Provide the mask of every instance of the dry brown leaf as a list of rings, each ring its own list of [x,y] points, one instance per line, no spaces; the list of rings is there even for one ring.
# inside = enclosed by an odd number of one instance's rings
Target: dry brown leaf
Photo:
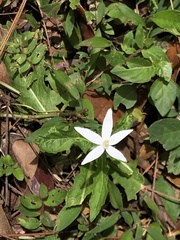
[[[12,230],[9,223],[5,213],[4,212],[4,211],[1,204],[0,205],[0,238],[2,233],[3,235],[12,233]]]
[[[155,148],[149,144],[143,144],[140,149],[139,153],[139,157],[145,160],[150,158],[151,156],[155,154]]]
[[[37,169],[39,160],[38,154],[40,150],[39,149],[36,144],[32,144],[32,148],[29,143],[24,142],[24,140],[16,140],[12,145],[12,150],[14,154],[19,165],[22,168],[25,175],[27,177],[31,179],[33,178]]]
[[[10,79],[7,73],[7,70],[5,65],[1,60],[0,65],[0,82],[3,82],[7,84],[11,85]]]
[[[103,121],[107,111],[109,108],[113,108],[113,102],[111,98],[106,95],[107,96],[103,96],[99,94],[94,90],[92,89],[90,89],[86,91],[84,95],[84,98],[90,100],[94,108],[94,113],[95,119],[97,119],[101,124]],[[124,113],[123,109],[120,108],[118,111],[114,112],[113,113],[113,117],[114,125],[124,114]]]

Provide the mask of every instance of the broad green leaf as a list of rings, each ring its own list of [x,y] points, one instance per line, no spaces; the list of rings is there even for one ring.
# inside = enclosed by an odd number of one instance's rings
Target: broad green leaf
[[[122,23],[127,24],[129,20],[130,22],[131,20],[132,24],[137,25],[141,24],[143,26],[145,25],[144,20],[130,8],[126,5],[122,3],[112,3],[114,4],[110,4],[107,8],[108,13],[107,15],[113,19],[119,19]]]
[[[180,144],[180,121],[176,119],[162,119],[160,120],[155,122],[149,127],[149,131],[150,139],[151,143],[157,141],[159,141],[163,146],[166,150],[170,150],[175,148],[179,146]]]
[[[38,219],[30,217],[31,218],[26,217],[22,217],[18,219],[20,224],[25,228],[30,230],[39,231],[40,229],[40,223]]]
[[[172,201],[172,200],[165,197],[161,197],[163,202],[163,204],[168,214],[173,222],[176,222],[179,215],[180,214],[179,203],[176,203]],[[163,177],[161,176],[156,182],[155,189],[167,195],[168,196],[176,197],[175,192],[173,189]]]
[[[60,9],[61,3],[59,2],[51,2],[53,3],[42,4],[41,9],[42,11],[46,13],[49,17],[54,17],[56,18]]]
[[[176,10],[166,10],[158,12],[151,17],[151,20],[160,27],[168,31],[177,36],[178,35],[180,35],[180,11]]]
[[[22,169],[18,167],[14,169],[13,172],[14,177],[18,180],[21,181],[24,179],[24,175]]]
[[[40,198],[39,197],[32,194],[29,194],[29,195],[25,197],[21,197],[20,200],[21,204],[25,207],[29,209],[35,210],[40,208],[42,206],[42,202]]]
[[[46,185],[42,183],[41,184],[39,190],[39,195],[41,199],[44,199],[48,197],[48,190]]]
[[[77,205],[81,205],[87,196],[92,190],[92,175],[94,172],[93,168],[93,164],[91,163],[92,164],[88,164],[85,166],[81,166],[80,168],[80,172],[74,179],[74,183],[71,189],[68,193],[66,197],[66,201],[67,207],[69,207]]]
[[[76,99],[79,99],[80,97],[79,93],[76,87],[72,82],[71,80],[65,72],[57,70],[54,70],[54,73],[56,78],[57,90],[58,88],[60,89],[59,92],[61,92],[61,88],[65,88],[68,92],[69,93]]]
[[[42,152],[46,152],[56,154],[59,152],[65,151],[69,151],[72,145],[75,145],[81,148],[81,150],[85,153],[92,147],[92,143],[87,140],[79,134],[74,130],[74,125],[68,124],[61,118],[56,117],[50,120],[46,123],[39,129],[31,134],[26,140],[27,141],[36,143],[40,148]],[[77,122],[76,126],[80,126],[83,124]]]
[[[133,240],[133,234],[132,230],[129,230],[125,231],[122,235],[120,239],[123,240]]]
[[[106,162],[104,158],[104,155],[101,155],[103,156],[99,158],[97,162],[97,170],[95,174],[94,173],[92,188],[92,193],[89,201],[90,211],[90,221],[92,222],[96,218],[100,211],[102,207],[105,203],[108,192],[108,183],[109,179],[108,178],[107,171]]]
[[[144,31],[142,25],[138,25],[137,29],[136,30],[135,37],[135,41],[137,45],[139,48],[143,48],[144,42],[145,42],[145,38]]]
[[[152,66],[143,66],[143,65],[138,67],[127,69],[121,66],[116,65],[111,71],[112,73],[125,80],[134,83],[142,83],[149,82],[154,75],[155,77],[155,67],[151,65]]]
[[[109,228],[115,225],[118,220],[120,215],[119,211],[115,212],[117,213],[112,214],[112,215],[107,217],[101,221],[98,225],[99,226],[97,226],[90,231],[86,233],[88,234],[93,234],[100,233]]]
[[[19,210],[21,214],[25,215],[27,217],[38,217],[40,214],[40,209],[36,210],[37,209],[29,209],[25,207],[21,204],[18,206],[18,210]]]
[[[136,49],[133,47],[134,45],[135,40],[134,42],[134,36],[133,31],[129,31],[124,37],[123,42],[121,45],[122,50],[127,54],[133,54],[131,53],[135,52]]]
[[[121,213],[124,220],[126,224],[130,226],[131,228],[133,225],[133,221],[134,223],[132,216],[132,214],[130,212],[126,211],[122,211],[122,213]]]
[[[125,57],[122,52],[118,51],[114,49],[113,49],[110,51],[104,52],[102,53],[104,57],[105,57],[107,62],[112,66],[115,67],[117,65],[124,64],[125,62]]]
[[[161,115],[161,116],[165,116],[171,108],[176,98],[177,88],[175,84],[172,80],[168,82],[166,82],[162,79],[157,79],[151,86],[149,95],[151,98],[155,106]]]
[[[59,213],[56,220],[56,227],[55,231],[59,231],[59,232],[63,230],[67,227],[77,218],[81,211],[83,206],[81,205],[79,206],[75,206],[68,208],[66,207],[68,206],[64,206]]]
[[[29,87],[29,82],[31,81],[25,77],[19,77],[15,79],[13,83],[15,88],[19,90],[21,93],[20,97],[17,99],[23,104],[28,106],[36,111],[47,113],[48,110],[53,111],[53,110],[57,110],[56,104],[59,104],[60,98],[59,94],[52,90],[46,86],[44,81],[45,73],[44,67],[42,67],[39,63],[36,68],[35,66],[34,72],[35,72],[33,75],[35,78],[32,84]]]
[[[104,72],[101,76],[101,79],[104,90],[108,95],[110,95],[112,90],[111,91],[112,83],[112,79],[110,75],[105,73]]]
[[[60,189],[56,188],[56,189],[51,190],[48,195],[48,197],[44,202],[45,205],[50,207],[54,207],[60,205],[64,200],[66,196],[66,190],[62,189]]]
[[[158,222],[154,222],[148,227],[147,231],[148,233],[152,238],[154,240],[158,240],[156,239],[161,240],[167,240],[167,238],[163,236],[161,228],[159,223]]]
[[[74,12],[70,9],[67,15],[65,25],[65,30],[66,34],[70,37],[72,34],[74,28],[75,20],[74,16]]]
[[[118,106],[121,104],[125,105],[126,109],[128,109],[134,106],[137,100],[137,97],[136,86],[132,85],[124,85],[122,86],[116,90],[114,97],[114,109],[117,110]]]
[[[45,227],[52,228],[54,227],[54,221],[52,220],[50,215],[48,211],[47,213],[46,211],[40,216],[40,220],[41,222]]]
[[[74,10],[78,7],[77,6],[80,2],[80,0],[70,0],[70,7],[73,11]]]
[[[174,173],[172,174],[176,175],[180,174],[180,146],[178,146],[178,147],[170,151],[169,157],[167,165],[168,165],[167,168],[169,173]]]
[[[170,63],[168,58],[164,51],[159,47],[157,46],[153,46],[148,49],[142,50],[142,55],[145,56],[143,57],[148,59],[155,65],[156,73],[157,75],[163,78],[168,82],[171,80],[172,72],[172,67],[171,63]]]
[[[106,7],[103,1],[102,1],[98,4],[97,11],[97,18],[96,23],[99,24],[102,20],[105,14],[106,8]]]
[[[94,48],[104,48],[108,47],[112,45],[111,41],[110,41],[105,38],[98,36],[97,37],[93,37],[85,40],[80,43],[79,46],[90,46]]]
[[[44,58],[45,52],[45,46],[43,44],[39,44],[34,50],[29,58],[29,61],[33,64],[37,64]]]
[[[132,175],[127,177],[128,176],[119,175],[119,173],[115,172],[112,175],[114,184],[120,184],[124,189],[126,193],[128,201],[132,200],[133,199],[137,199],[137,198],[136,194],[140,191],[143,185],[144,181],[144,179],[142,175],[141,175],[136,167],[137,164],[135,160],[134,162],[130,163],[129,164],[133,171]]]
[[[109,194],[110,202],[113,207],[113,208],[117,209],[122,210],[123,208],[122,196],[117,186],[110,180],[109,181],[108,187],[109,189]]]

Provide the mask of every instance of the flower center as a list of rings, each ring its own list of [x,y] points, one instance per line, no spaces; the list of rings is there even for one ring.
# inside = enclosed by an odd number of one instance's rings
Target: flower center
[[[103,148],[106,149],[109,147],[109,140],[104,140],[103,143]]]

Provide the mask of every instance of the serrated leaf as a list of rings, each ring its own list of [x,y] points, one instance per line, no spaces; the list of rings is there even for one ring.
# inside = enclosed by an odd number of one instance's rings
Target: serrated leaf
[[[134,83],[142,83],[149,82],[154,75],[155,77],[155,67],[151,65],[152,66],[141,66],[128,69],[124,68],[125,67],[119,66],[118,65],[112,69],[111,72],[112,73],[125,80]]]
[[[180,121],[176,119],[171,119],[167,118],[169,119],[162,119],[152,124],[149,128],[150,141],[151,143],[157,141],[159,141],[163,146],[166,150],[170,150],[175,148],[179,146],[180,144]]]
[[[42,152],[46,152],[55,154],[59,152],[65,151],[69,151],[72,145],[75,145],[81,148],[81,150],[85,153],[92,147],[92,143],[87,140],[76,132],[74,129],[74,125],[68,124],[61,118],[56,118],[52,119],[46,123],[39,129],[31,134],[26,140],[27,141],[36,143],[40,148]],[[79,122],[79,126],[83,125]],[[77,124],[78,126],[78,121]]]
[[[82,205],[78,206],[75,206],[68,208],[65,206],[62,208],[57,217],[56,224],[57,227],[56,227],[55,231],[59,231],[59,232],[63,230],[67,227],[77,218],[80,213],[82,209]]]
[[[180,35],[180,11],[176,10],[166,10],[158,12],[151,17],[151,20],[160,27],[170,32],[175,35]]]
[[[172,80],[168,82],[163,81],[163,79],[157,79],[151,86],[149,95],[152,99],[154,104],[161,115],[161,116],[165,116],[171,108],[176,98],[177,88],[175,84]]]
[[[83,46],[87,46],[91,47],[90,46],[94,48],[104,48],[108,47],[112,45],[111,41],[107,40],[106,38],[100,37],[94,37],[87,39],[81,42],[81,43],[78,45],[82,47]]]
[[[80,172],[74,179],[74,183],[71,189],[68,193],[66,197],[67,208],[68,207],[69,207],[77,205],[81,205],[85,199],[88,194],[92,191],[92,175],[94,172],[92,168],[93,168],[93,164],[92,163],[85,166],[81,166],[80,168]]]
[[[119,175],[119,173],[115,172],[112,175],[114,184],[120,184],[124,189],[126,193],[128,201],[132,200],[133,199],[137,199],[137,198],[136,194],[140,191],[143,185],[144,181],[144,179],[142,175],[141,175],[136,167],[137,164],[135,160],[134,162],[130,163],[129,164],[133,171],[133,173],[129,176],[128,177],[126,176]]]
[[[128,109],[132,107],[133,107],[137,100],[137,97],[136,86],[132,85],[126,85],[122,86],[116,90],[114,97],[114,108],[116,111],[119,105],[120,104],[121,104],[125,105],[126,109]]]

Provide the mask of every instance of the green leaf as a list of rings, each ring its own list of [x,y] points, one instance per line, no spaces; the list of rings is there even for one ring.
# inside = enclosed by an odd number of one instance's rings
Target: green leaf
[[[79,93],[75,85],[71,83],[73,82],[71,80],[65,72],[57,70],[54,70],[54,73],[56,78],[57,90],[59,87],[60,91],[59,89],[60,93],[62,88],[63,88],[67,90],[69,94],[70,93],[73,98],[77,99],[81,98],[80,97]],[[67,94],[66,91],[65,94]]]
[[[38,217],[40,214],[40,209],[36,210],[37,209],[29,209],[25,207],[21,204],[18,206],[18,210],[19,210],[21,214],[25,215],[27,217]]]
[[[151,143],[157,141],[159,141],[163,146],[166,150],[170,150],[175,148],[179,146],[180,144],[180,121],[176,119],[162,119],[158,121],[157,121],[150,126],[149,129],[150,139]]]
[[[176,10],[166,10],[158,12],[151,17],[151,20],[160,27],[170,32],[175,35],[180,35],[180,11]]]
[[[78,7],[77,6],[80,2],[80,0],[70,0],[70,7],[73,11],[74,10]]]
[[[168,82],[163,81],[163,79],[157,79],[151,86],[149,95],[153,101],[154,104],[161,115],[161,116],[165,116],[171,108],[176,98],[177,89],[176,85],[172,80]]]
[[[44,199],[48,197],[48,190],[46,185],[42,183],[41,184],[39,190],[39,195],[41,199]]]
[[[53,2],[50,4],[51,3],[43,4],[41,6],[41,10],[46,13],[49,17],[54,17],[56,18],[60,9],[60,7],[62,3],[58,2]]]
[[[34,218],[30,217],[32,218],[24,217],[22,217],[18,219],[20,224],[25,228],[30,230],[39,231],[40,229],[40,223],[38,219]]]
[[[51,216],[50,216],[49,212],[46,212],[46,211],[40,216],[40,220],[41,222],[45,227],[52,228],[54,227],[54,221],[51,220]]]
[[[176,222],[179,215],[180,214],[179,203],[174,202],[171,200],[165,197],[161,197],[163,202],[163,204],[168,214],[173,222]],[[176,197],[175,192],[173,189],[162,176],[156,181],[155,189],[163,193],[168,196]]]
[[[45,52],[45,46],[43,44],[39,44],[34,50],[29,58],[29,61],[33,63],[31,64],[37,64],[44,58]]]
[[[94,172],[93,168],[93,164],[87,164],[87,166],[81,166],[80,168],[80,172],[74,179],[74,183],[71,189],[68,193],[66,198],[66,202],[68,208],[69,207],[77,205],[81,205],[85,199],[87,195],[91,193],[92,189],[92,175]]]
[[[78,45],[82,47],[85,46],[91,47],[90,46],[94,48],[104,48],[108,47],[112,45],[111,41],[107,40],[106,38],[100,37],[94,37],[87,39],[83,41]]]
[[[144,180],[143,176],[139,173],[137,168],[136,167],[137,164],[135,160],[134,162],[128,164],[130,165],[130,166],[133,170],[133,174],[130,176],[123,176],[118,174],[120,173],[114,172],[112,175],[114,184],[120,184],[124,189],[126,193],[128,201],[132,200],[133,199],[137,199],[137,198],[136,194],[140,191],[143,185],[144,181]]]
[[[54,207],[60,205],[64,200],[66,196],[66,190],[62,189],[60,189],[56,188],[56,189],[51,190],[48,195],[48,197],[44,202],[45,205],[50,207]]]
[[[110,202],[113,207],[113,208],[117,209],[122,210],[123,208],[122,196],[117,186],[110,180],[109,179],[108,189],[109,187],[109,192]]]
[[[66,34],[70,37],[72,34],[74,27],[75,23],[74,12],[70,9],[67,15],[65,25],[65,30]]]
[[[13,172],[12,172],[14,176],[17,180],[22,181],[24,178],[24,174],[21,168],[18,167],[14,169]]]
[[[104,52],[102,53],[104,57],[105,57],[107,62],[112,66],[115,67],[117,65],[124,64],[125,62],[125,57],[122,52],[118,51],[114,49],[113,49],[110,51]]]
[[[69,151],[72,146],[75,145],[81,148],[81,150],[85,153],[92,147],[92,143],[90,142],[79,134],[74,130],[74,125],[67,124],[62,118],[56,118],[52,119],[46,123],[39,129],[31,134],[26,140],[27,141],[36,143],[40,148],[42,152],[46,152],[55,154],[64,151]],[[79,126],[83,125],[79,123]],[[77,124],[78,127],[78,121],[76,124]]]
[[[140,201],[141,205],[143,206],[145,203],[146,207],[148,207],[152,212],[152,216],[153,214],[154,219],[158,219],[158,210],[159,212],[157,204],[153,201],[147,193],[146,193],[142,195]]]
[[[148,228],[147,230],[148,234],[152,237],[152,240],[158,240],[156,239],[161,240],[167,240],[167,238],[163,236],[161,228],[159,223],[158,222],[153,222]]]
[[[137,25],[141,24],[143,26],[145,25],[144,20],[130,8],[126,5],[122,3],[115,3],[111,4],[107,7],[108,15],[109,16],[113,19],[119,19],[122,23],[126,24],[130,21],[133,23],[131,24]]]
[[[68,208],[66,207],[68,206],[64,206],[59,213],[57,217],[56,224],[57,227],[56,227],[55,231],[59,231],[59,232],[63,230],[67,227],[77,218],[81,211],[83,206],[81,205],[79,206],[75,206]]]
[[[32,194],[29,194],[29,195],[25,197],[21,197],[20,200],[21,204],[28,209],[36,210],[41,208],[42,204],[42,202],[40,198],[39,197]]]
[[[101,155],[103,156],[99,158],[97,162],[97,169],[94,175],[93,180],[92,189],[92,193],[89,201],[90,211],[90,221],[92,222],[96,218],[105,202],[108,192],[108,177],[107,173],[106,162],[104,158],[104,155]]]
[[[102,1],[98,4],[97,11],[97,18],[96,23],[99,24],[102,20],[105,14],[106,8],[106,7],[103,1]]]
[[[30,107],[37,111],[47,113],[48,110],[53,111],[53,110],[57,110],[56,104],[59,104],[59,100],[60,98],[59,94],[54,91],[53,91],[45,85],[44,79],[45,75],[45,68],[40,65],[42,64],[38,64],[37,67],[35,67],[33,76],[36,77],[31,85],[29,87],[29,83],[30,81],[25,77],[20,77],[20,76],[14,80],[14,87],[20,91],[21,93],[20,97],[17,99],[22,103]]]
[[[174,173],[172,174],[176,175],[180,174],[180,146],[178,146],[178,147],[170,151],[169,157],[167,165],[168,165],[167,168],[169,173]]]
[[[142,25],[138,25],[137,29],[136,30],[135,37],[135,41],[137,45],[139,48],[143,48],[144,42],[145,42],[145,38],[144,31]]]
[[[142,83],[149,82],[154,75],[155,77],[155,67],[151,65],[152,66],[141,66],[128,69],[125,68],[121,66],[116,65],[111,71],[112,73],[125,80],[134,83]]]
[[[95,234],[100,233],[109,228],[115,225],[118,220],[120,215],[119,211],[117,211],[117,212],[108,217],[107,217],[101,221],[98,225],[99,226],[97,226],[90,231],[86,233],[88,234]]]
[[[167,56],[162,49],[163,48],[161,48],[157,46],[151,46],[151,47],[147,49],[143,49],[142,52],[143,57],[149,59],[153,62],[156,62],[157,60],[162,61],[162,60],[166,61],[170,61],[169,60]]]
[[[130,230],[128,230],[124,232],[121,237],[121,240],[133,240],[133,232]]]
[[[128,109],[134,106],[137,100],[137,97],[136,86],[132,85],[126,85],[122,86],[116,90],[114,97],[114,108],[116,111],[119,105],[120,104],[121,104],[125,105],[126,109]]]

